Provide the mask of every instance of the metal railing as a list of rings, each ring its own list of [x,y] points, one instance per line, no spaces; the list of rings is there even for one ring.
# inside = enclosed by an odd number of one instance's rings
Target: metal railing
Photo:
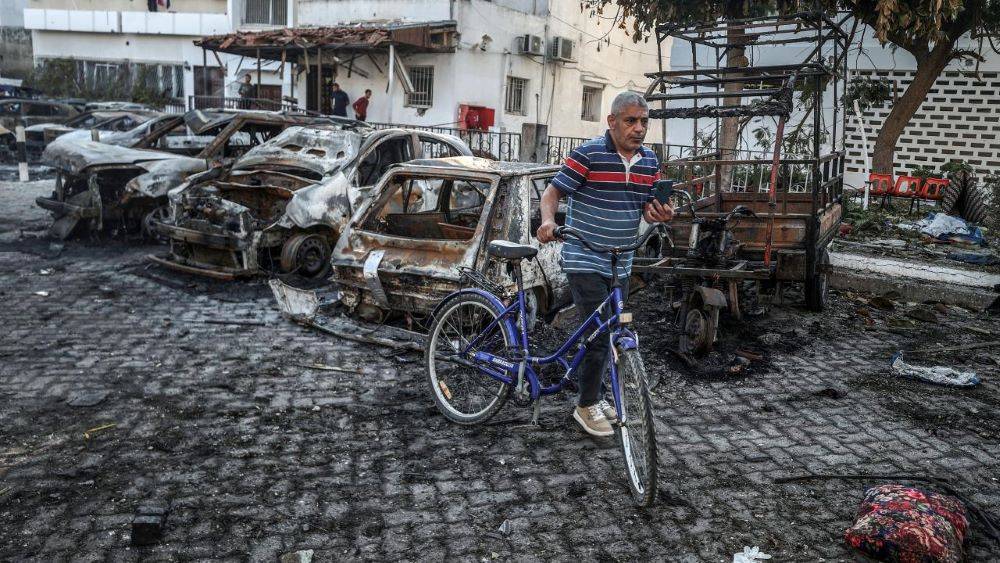
[[[550,164],[561,164],[571,151],[590,139],[581,137],[554,136],[550,135],[548,139],[548,148],[546,162]],[[668,161],[693,155],[696,147],[685,145],[654,143],[646,143],[647,147],[654,151],[661,163]]]
[[[259,98],[224,97],[216,96],[203,96],[193,95],[188,97],[188,109],[200,109],[213,108],[259,110],[270,111],[295,111],[301,108],[296,104],[269,99]]]
[[[368,124],[377,129],[395,128],[399,127],[452,135],[460,138],[468,145],[474,155],[495,160],[506,161],[518,161],[521,142],[521,133],[473,130],[444,127],[371,122]]]

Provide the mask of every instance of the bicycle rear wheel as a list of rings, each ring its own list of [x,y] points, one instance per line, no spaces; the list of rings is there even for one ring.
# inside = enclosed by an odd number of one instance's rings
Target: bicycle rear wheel
[[[458,294],[445,302],[431,324],[425,355],[428,385],[436,405],[445,417],[456,423],[470,425],[486,421],[500,410],[511,394],[512,386],[492,378],[481,372],[472,356],[478,350],[510,359],[515,340],[504,328],[502,323],[498,323],[484,333],[500,313],[489,300],[479,294]],[[477,346],[467,354],[460,353],[483,332]]]
[[[645,371],[641,356],[636,349],[625,350],[617,349],[617,372],[621,403],[621,410],[618,420],[626,420],[625,424],[613,425],[626,463],[626,475],[635,503],[646,508],[654,503],[657,486],[657,458],[655,435]]]

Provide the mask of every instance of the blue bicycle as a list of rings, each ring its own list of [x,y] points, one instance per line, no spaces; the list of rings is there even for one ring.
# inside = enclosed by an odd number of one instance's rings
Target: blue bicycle
[[[657,458],[654,428],[645,370],[638,347],[638,338],[630,328],[632,313],[624,311],[623,291],[617,281],[618,263],[621,254],[644,248],[650,237],[665,228],[658,224],[646,232],[635,245],[624,247],[606,247],[592,244],[571,227],[559,227],[556,231],[557,238],[574,237],[593,252],[609,253],[615,278],[610,295],[555,353],[537,357],[530,352],[526,305],[520,263],[535,256],[537,248],[501,240],[490,241],[487,254],[510,263],[517,286],[516,296],[504,295],[503,289],[484,283],[452,293],[439,304],[434,312],[425,354],[428,382],[437,407],[451,421],[466,425],[482,423],[497,413],[514,392],[520,400],[534,403],[533,422],[537,424],[540,398],[563,391],[589,346],[599,338],[610,338],[610,384],[615,412],[609,417],[625,459],[627,477],[634,500],[640,506],[650,506],[656,497]],[[546,364],[556,364],[564,374],[556,383],[543,387],[536,370]],[[565,357],[578,342],[579,347],[568,361]]]

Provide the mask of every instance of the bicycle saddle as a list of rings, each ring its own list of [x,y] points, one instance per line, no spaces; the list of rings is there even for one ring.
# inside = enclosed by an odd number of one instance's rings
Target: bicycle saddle
[[[505,260],[519,260],[533,257],[537,254],[538,249],[529,245],[516,243],[504,240],[493,240],[488,244],[487,253],[492,256]]]

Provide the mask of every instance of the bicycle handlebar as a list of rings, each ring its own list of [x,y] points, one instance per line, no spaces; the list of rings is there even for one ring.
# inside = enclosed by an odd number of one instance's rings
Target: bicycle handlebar
[[[560,226],[555,229],[554,234],[557,238],[565,238],[568,236],[575,238],[581,242],[585,247],[594,252],[601,253],[617,253],[628,252],[637,250],[645,245],[654,233],[664,233],[666,229],[662,223],[655,223],[641,236],[639,241],[633,245],[627,246],[610,247],[593,244],[585,239],[582,233],[571,227],[564,226]]]

